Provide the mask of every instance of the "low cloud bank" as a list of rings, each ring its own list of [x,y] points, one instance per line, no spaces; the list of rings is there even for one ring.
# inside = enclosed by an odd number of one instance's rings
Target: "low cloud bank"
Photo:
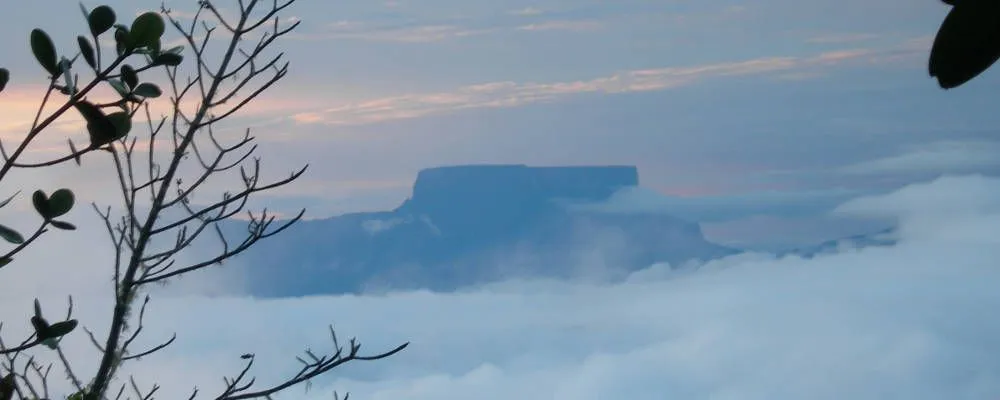
[[[371,296],[314,297],[263,301],[239,296],[214,298],[179,293],[159,295],[151,304],[146,345],[177,331],[180,339],[168,351],[148,358],[131,370],[161,383],[163,398],[183,395],[196,385],[206,397],[215,393],[225,372],[238,373],[241,353],[255,352],[261,384],[298,369],[292,356],[306,347],[318,352],[330,349],[326,323],[334,323],[343,339],[356,335],[372,353],[409,340],[412,347],[395,357],[380,362],[351,364],[313,383],[311,390],[293,389],[280,399],[330,399],[332,390],[352,392],[352,398],[379,400],[398,399],[692,399],[984,399],[1000,397],[1000,202],[1000,180],[979,176],[943,178],[888,194],[851,200],[837,209],[841,213],[896,218],[899,222],[900,243],[894,247],[853,250],[807,260],[791,257],[777,259],[766,254],[744,254],[676,272],[658,265],[632,275],[625,283],[613,284],[548,281],[512,281],[445,295],[414,291]],[[96,305],[100,291],[81,289],[80,316],[86,322],[106,319],[106,300]],[[30,310],[31,297],[0,301],[0,314],[5,322]],[[83,334],[66,341],[71,354],[93,354]],[[4,277],[20,273],[33,277],[26,266],[14,264]],[[5,279],[0,286],[5,291],[12,284]]]

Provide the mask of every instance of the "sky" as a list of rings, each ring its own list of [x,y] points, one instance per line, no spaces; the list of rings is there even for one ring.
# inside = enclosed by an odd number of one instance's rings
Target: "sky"
[[[179,339],[169,350],[127,367],[145,385],[160,383],[162,399],[183,396],[195,385],[207,396],[220,386],[220,374],[239,371],[241,353],[256,352],[262,384],[295,370],[298,351],[330,349],[326,326],[334,323],[341,338],[355,336],[373,353],[409,340],[411,347],[388,361],[351,364],[280,399],[329,399],[333,389],[360,399],[663,399],[979,399],[1000,397],[1000,322],[996,319],[1000,214],[998,114],[993,110],[997,73],[992,70],[961,89],[941,91],[927,75],[925,65],[930,40],[948,8],[936,1],[772,0],[758,2],[397,0],[399,1],[302,1],[285,17],[302,20],[301,30],[281,45],[292,64],[292,75],[232,123],[236,131],[252,126],[261,141],[261,155],[277,175],[310,161],[310,173],[299,183],[264,199],[282,209],[307,205],[315,218],[352,211],[388,209],[402,202],[420,168],[457,163],[628,164],[639,165],[643,190],[620,195],[608,204],[642,205],[652,192],[674,196],[671,206],[702,219],[706,235],[722,242],[763,246],[877,228],[876,220],[899,224],[897,246],[851,250],[807,260],[749,253],[672,272],[656,264],[617,284],[586,276],[567,281],[506,281],[444,295],[420,291],[262,300],[246,296],[238,274],[208,271],[155,291],[141,345],[153,345],[177,332]],[[5,339],[27,331],[25,316],[36,296],[54,316],[72,293],[76,317],[100,336],[111,307],[107,264],[111,248],[102,235],[55,232],[1,272],[0,313]],[[6,144],[18,136],[36,106],[41,72],[28,55],[27,34],[35,25],[47,29],[64,48],[84,29],[74,2],[39,0],[5,10],[0,46],[25,56],[4,58],[14,80],[0,96],[0,136]],[[98,158],[77,167],[18,173],[2,187],[74,187],[82,201],[116,202]],[[56,126],[29,155],[41,158],[60,150],[66,135],[80,134],[80,123],[70,119]],[[94,368],[94,351],[79,331],[63,343],[79,371]],[[66,217],[84,227],[95,218],[85,206]],[[29,227],[24,215],[13,214],[4,223]],[[120,10],[159,4],[119,1]],[[189,4],[169,2],[179,12]]]
[[[351,212],[393,209],[408,196],[418,170],[441,165],[475,163],[522,163],[534,165],[626,164],[638,166],[643,187],[690,204],[713,204],[712,216],[680,206],[677,213],[697,215],[708,237],[725,244],[754,248],[794,242],[811,242],[883,228],[877,222],[830,218],[831,207],[854,195],[882,193],[948,173],[998,173],[1000,144],[994,131],[1000,117],[991,108],[998,74],[991,70],[966,87],[946,92],[938,89],[925,70],[930,41],[948,9],[942,2],[889,0],[884,2],[771,0],[753,3],[734,1],[555,0],[493,1],[479,0],[299,1],[282,18],[302,21],[299,30],[279,45],[291,63],[291,75],[231,123],[231,129],[253,128],[268,168],[283,174],[308,161],[311,171],[297,184],[265,198],[270,205],[286,212],[305,206],[311,219]],[[64,49],[85,26],[75,4],[61,0],[41,0],[10,10],[0,45],[26,55],[5,60],[14,77],[0,101],[7,122],[0,137],[16,139],[38,102],[37,87],[44,75],[28,55],[27,32],[35,26],[45,28]],[[53,184],[84,181],[94,188],[102,177],[83,170],[56,174]],[[134,10],[158,8],[159,2],[112,2],[123,16]],[[35,152],[63,151],[63,138],[53,134]],[[179,1],[166,3],[182,17],[191,5]],[[66,135],[81,129],[68,121],[60,127]]]

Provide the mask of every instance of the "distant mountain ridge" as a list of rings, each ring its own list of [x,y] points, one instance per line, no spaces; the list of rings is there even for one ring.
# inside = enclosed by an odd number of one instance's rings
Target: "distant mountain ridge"
[[[836,253],[851,249],[861,249],[871,247],[885,247],[895,245],[898,241],[895,228],[887,228],[879,231],[867,234],[862,234],[831,240],[812,246],[803,247],[779,253],[779,256],[793,255],[807,258],[811,258],[820,255]]]
[[[430,168],[419,172],[410,198],[394,211],[349,214],[321,220],[302,221],[276,237],[264,241],[235,259],[247,269],[251,295],[266,297],[360,292],[385,288],[423,288],[445,291],[513,276],[569,276],[588,272],[579,270],[590,268],[627,272],[644,268],[658,262],[679,263],[694,259],[713,259],[739,251],[707,242],[699,225],[664,214],[587,211],[564,206],[568,203],[601,203],[623,188],[639,186],[638,170],[633,166],[532,167],[521,165],[467,165]]]

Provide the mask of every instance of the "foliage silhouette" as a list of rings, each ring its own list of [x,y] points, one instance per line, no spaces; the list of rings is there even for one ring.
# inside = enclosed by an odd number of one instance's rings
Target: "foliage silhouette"
[[[1000,57],[1000,1],[992,0],[943,0],[943,2],[952,7],[942,23],[936,35],[930,54],[928,65],[930,75],[936,78],[940,88],[949,89],[958,87],[978,76],[993,65]]]
[[[132,350],[132,344],[142,331],[150,285],[222,263],[299,221],[304,211],[288,221],[278,221],[265,209],[257,213],[245,209],[249,197],[293,182],[305,172],[306,166],[275,182],[260,182],[261,159],[251,156],[257,148],[249,132],[231,144],[215,132],[219,125],[288,74],[288,65],[281,54],[263,60],[275,41],[295,29],[299,22],[284,25],[278,15],[296,1],[235,0],[239,7],[235,17],[223,17],[211,0],[199,0],[189,25],[183,25],[165,5],[159,12],[141,12],[127,27],[111,7],[103,5],[90,10],[80,5],[90,36],[78,35],[73,57],[62,56],[49,35],[39,27],[30,32],[28,44],[35,59],[49,78],[39,109],[20,144],[9,154],[0,142],[0,184],[14,168],[41,168],[73,161],[81,168],[84,157],[108,156],[113,160],[112,172],[120,186],[122,202],[118,207],[95,208],[116,251],[109,272],[114,283],[112,316],[106,327],[107,336],[102,342],[79,320],[72,318],[73,300],[70,296],[66,317],[51,321],[44,316],[41,303],[35,298],[33,315],[28,319],[34,332],[17,345],[8,346],[2,335],[5,321],[0,322],[0,400],[51,398],[48,372],[54,364],[45,365],[31,353],[48,348],[55,352],[74,390],[63,397],[75,400],[106,400],[112,392],[117,399],[129,388],[137,398],[152,399],[160,387],[155,383],[143,390],[137,379],[152,380],[156,377],[131,377],[116,389],[111,386],[121,366],[166,349],[176,340],[176,335],[146,350]],[[353,338],[344,349],[331,328],[333,351],[318,356],[308,350],[300,371],[275,385],[259,387],[248,374],[254,363],[253,352],[240,355],[246,364],[234,377],[225,377],[226,387],[213,397],[218,400],[265,398],[310,380],[348,362],[378,360],[402,351],[409,343],[369,356],[359,354],[360,345]],[[24,235],[12,227],[0,224],[0,237],[14,248],[0,254],[0,269],[10,268],[15,256],[47,233],[49,229],[76,230],[75,224],[57,219],[71,212],[79,197],[66,187],[52,191],[34,190],[30,201],[40,220],[32,235]],[[30,143],[73,109],[85,120],[89,145],[80,148],[68,137],[68,154],[44,161],[23,162]],[[74,334],[79,325],[90,337],[100,363],[89,379],[83,380],[59,345],[64,336]],[[191,203],[192,196],[206,189],[209,177],[230,173],[237,176],[241,187],[202,207]],[[186,265],[177,259],[200,238],[216,239],[221,250],[215,255]],[[244,211],[249,215],[246,237],[240,243],[229,243],[218,224]],[[161,50],[168,26],[178,32],[185,45]],[[96,101],[93,91],[106,84],[118,98],[108,102]],[[149,102],[166,97],[167,115],[154,117]],[[165,89],[145,79],[154,67],[166,75]],[[137,117],[145,125],[144,146],[136,147],[141,137],[132,126]],[[9,87],[10,71],[0,67],[0,92]],[[92,79],[80,81],[77,61],[82,60]],[[219,62],[210,57],[218,41],[224,44]],[[114,41],[114,54],[102,50],[101,39]],[[20,191],[0,202],[0,210],[16,199]],[[191,50],[186,53],[195,66],[185,63],[185,46]],[[188,399],[198,398],[196,388]],[[61,105],[52,105],[61,94]],[[181,79],[182,71],[192,75]]]

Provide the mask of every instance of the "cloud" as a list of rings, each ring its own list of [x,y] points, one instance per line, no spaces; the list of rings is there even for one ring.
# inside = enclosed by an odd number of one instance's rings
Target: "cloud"
[[[979,171],[984,169],[1000,167],[1000,143],[989,141],[940,141],[909,148],[898,154],[886,157],[865,161],[840,168],[840,172],[848,174],[861,175],[884,174],[919,173],[965,173]]]
[[[290,118],[299,124],[358,125],[421,117],[470,109],[517,107],[535,103],[555,101],[577,95],[597,93],[609,94],[667,90],[696,83],[705,80],[731,77],[811,72],[835,66],[847,65],[854,62],[871,63],[880,59],[882,52],[870,49],[847,49],[820,53],[806,57],[768,57],[683,67],[667,67],[624,71],[605,76],[583,80],[541,83],[533,82],[497,81],[466,86],[450,91],[432,93],[408,94],[340,104],[319,110],[314,109],[294,114]]]
[[[525,16],[533,16],[540,15],[544,13],[544,11],[538,8],[529,6],[524,8],[509,11],[508,13],[512,15]]]
[[[840,44],[870,41],[882,37],[882,35],[870,33],[836,33],[834,34],[830,34],[815,36],[806,40],[807,43],[822,44]]]
[[[493,29],[470,29],[452,25],[424,25],[408,27],[369,27],[366,23],[348,21],[334,24],[331,32],[311,35],[307,34],[301,34],[289,35],[290,38],[321,40],[336,40],[351,39],[386,42],[415,43],[423,43],[436,42],[448,39],[459,38],[490,33]]]
[[[862,197],[848,201],[836,208],[833,213],[841,215],[872,217],[890,217],[908,221],[911,226],[916,222],[934,221],[938,222],[974,220],[990,220],[1000,213],[1000,186],[991,184],[982,184],[998,182],[997,178],[988,178],[980,175],[960,176],[949,175],[928,183],[912,184],[887,195]],[[928,233],[937,234],[934,229],[928,229]]]
[[[658,264],[619,284],[542,281],[501,283],[449,294],[415,291],[366,296],[323,296],[267,300],[238,297],[208,298],[196,295],[156,295],[139,346],[151,345],[177,331],[179,340],[166,351],[126,366],[122,373],[136,373],[139,385],[160,384],[162,397],[186,396],[195,385],[205,397],[217,392],[224,372],[236,373],[241,366],[240,353],[256,352],[258,382],[264,385],[298,369],[292,355],[307,347],[319,352],[330,349],[325,324],[334,322],[342,338],[357,336],[363,343],[362,351],[375,352],[409,340],[411,348],[386,361],[353,363],[313,382],[310,392],[296,387],[285,396],[306,399],[328,399],[332,389],[369,399],[601,399],[705,398],[746,399],[980,399],[1000,396],[1000,320],[992,316],[1000,303],[995,284],[1000,278],[1000,180],[971,175],[942,179],[847,203],[843,209],[899,217],[902,228],[898,246],[849,251],[808,260],[748,254],[708,263],[695,270],[672,271]],[[97,260],[109,256],[91,235],[66,233],[39,261],[56,259],[57,263],[16,263],[5,268],[0,283],[0,313],[8,336],[25,331],[33,295],[41,297],[47,311],[63,304],[66,292],[76,293],[77,316],[97,332],[111,304],[106,282],[107,266]],[[63,343],[80,371],[92,371],[97,361],[85,335],[73,335]],[[80,251],[95,259],[85,263]],[[66,385],[56,378],[55,389]]]
[[[593,31],[604,26],[599,20],[558,20],[542,21],[530,24],[497,24],[486,26],[467,26],[454,23],[432,23],[400,26],[359,21],[342,20],[327,25],[327,30],[318,32],[289,34],[289,38],[301,40],[360,40],[378,42],[411,43],[409,44],[430,43],[505,32],[566,31],[573,32]]]
[[[515,29],[522,31],[591,31],[600,29],[605,26],[601,21],[585,20],[575,21],[571,20],[555,20],[519,26]]]
[[[713,222],[730,220],[757,215],[769,214],[790,216],[795,215],[815,215],[832,209],[840,203],[862,193],[858,191],[843,189],[798,192],[782,191],[769,191],[738,193],[726,195],[680,197],[681,196],[668,196],[653,189],[642,187],[620,189],[604,202],[568,205],[574,209],[612,213],[635,213],[672,215],[700,222]]]

